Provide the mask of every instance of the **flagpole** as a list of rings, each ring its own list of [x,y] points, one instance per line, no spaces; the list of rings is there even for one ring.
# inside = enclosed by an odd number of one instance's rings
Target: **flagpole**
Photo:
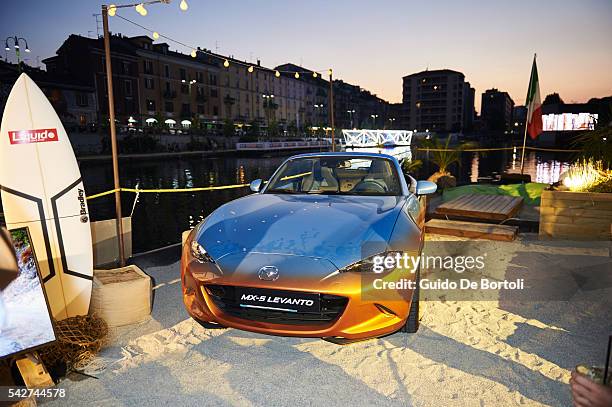
[[[528,121],[531,105],[531,102],[528,106],[527,116],[526,117],[524,129],[524,137],[522,149],[521,160],[521,170],[520,174],[523,175],[524,171],[524,160],[526,144],[527,131]]]
[[[523,175],[524,173],[524,160],[526,144],[527,131],[528,123],[529,123],[531,106],[532,105],[531,101],[527,101],[529,102],[527,108],[528,108],[525,123],[523,144],[521,158],[521,170],[520,174]],[[533,74],[533,69],[530,75],[529,86],[530,89],[531,85],[531,81],[532,79],[531,74]],[[537,54],[535,52],[534,54],[534,64],[536,59]]]

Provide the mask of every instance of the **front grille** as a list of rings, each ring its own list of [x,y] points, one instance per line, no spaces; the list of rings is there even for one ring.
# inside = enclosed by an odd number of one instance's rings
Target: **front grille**
[[[242,319],[263,322],[290,325],[326,325],[337,319],[343,312],[348,302],[348,298],[329,294],[321,294],[320,299],[320,312],[300,312],[296,313],[292,312],[273,310],[241,307],[237,299],[235,287],[223,285],[207,285],[205,288],[216,307],[226,314]]]

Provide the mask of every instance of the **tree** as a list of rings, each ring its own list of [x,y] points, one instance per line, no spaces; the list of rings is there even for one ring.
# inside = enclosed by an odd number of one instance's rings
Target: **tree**
[[[563,100],[561,99],[559,94],[557,93],[553,93],[546,96],[542,104],[544,105],[557,104],[564,104]]]
[[[231,137],[235,135],[235,129],[233,121],[230,119],[226,119],[224,123],[223,129],[223,133],[225,137]]]

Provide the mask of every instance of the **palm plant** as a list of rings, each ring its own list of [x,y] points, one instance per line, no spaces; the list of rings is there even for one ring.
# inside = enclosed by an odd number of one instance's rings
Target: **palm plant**
[[[460,158],[462,150],[476,147],[478,145],[472,142],[463,143],[452,149],[449,148],[451,137],[447,138],[446,143],[443,144],[436,136],[431,139],[425,140],[422,144],[425,149],[430,149],[431,156],[430,161],[439,167],[438,173],[446,175],[450,175],[448,168],[455,163],[461,164]]]

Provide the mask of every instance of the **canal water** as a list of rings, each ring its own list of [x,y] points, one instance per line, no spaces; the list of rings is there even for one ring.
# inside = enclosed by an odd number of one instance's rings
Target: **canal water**
[[[121,183],[122,187],[148,189],[204,187],[247,183],[256,178],[267,179],[286,157],[282,156],[245,158],[228,156],[219,158],[192,157],[188,158],[167,158],[156,160],[124,160],[120,162]],[[179,242],[182,231],[189,229],[223,203],[250,193],[248,188],[190,193],[154,193],[140,194],[136,203],[134,193],[122,193],[122,207],[124,216],[133,212],[133,251],[136,253]],[[457,175],[458,182],[463,184],[477,181],[478,177],[484,177],[503,172],[520,172],[520,150],[515,153],[509,151],[481,153],[463,152],[460,164],[451,167],[451,172]],[[528,152],[526,156],[525,172],[531,175],[533,182],[555,183],[572,158],[569,154],[559,154]],[[80,164],[87,194],[91,195],[114,188],[111,161],[99,162],[84,162]],[[114,218],[114,199],[112,194],[89,202],[92,221]],[[424,153],[418,152],[414,157],[423,160],[423,165],[416,175],[423,180],[438,168],[429,161]],[[408,157],[412,155],[408,147],[381,150],[399,157]]]

